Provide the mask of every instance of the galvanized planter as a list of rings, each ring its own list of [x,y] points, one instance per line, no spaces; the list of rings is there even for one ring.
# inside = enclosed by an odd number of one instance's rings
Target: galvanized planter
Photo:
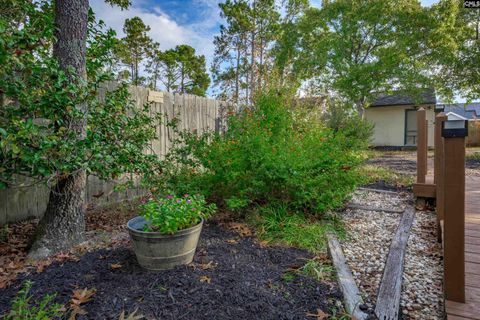
[[[147,232],[143,231],[143,227],[148,223],[143,217],[137,217],[130,220],[127,224],[128,230],[133,243],[135,254],[140,265],[145,268],[151,270],[161,270],[170,269],[176,266],[190,263],[193,259],[203,224],[203,220],[197,225],[187,229],[181,230],[174,234],[170,235],[165,235],[158,232]]]

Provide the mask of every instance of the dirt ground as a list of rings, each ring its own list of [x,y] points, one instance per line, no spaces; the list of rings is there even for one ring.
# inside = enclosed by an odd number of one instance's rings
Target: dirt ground
[[[206,223],[194,261],[191,265],[160,272],[147,271],[139,266],[128,240],[128,236],[123,227],[109,223],[107,211],[96,217],[91,213],[88,217],[89,236],[96,237],[97,246],[100,238],[110,238],[111,242],[106,248],[89,250],[82,254],[63,254],[44,265],[25,266],[17,270],[16,279],[11,281],[4,289],[0,289],[0,315],[8,312],[12,300],[25,280],[33,280],[32,295],[34,301],[46,294],[57,294],[56,301],[68,307],[74,289],[96,289],[90,301],[81,306],[87,315],[77,315],[77,319],[118,319],[123,310],[127,314],[135,310],[147,319],[311,319],[319,314],[333,314],[343,296],[335,282],[320,282],[298,271],[312,255],[306,251],[293,248],[267,246],[251,236],[243,236],[215,222]],[[8,239],[16,239],[16,247],[21,242],[16,235],[22,228],[13,228]],[[116,220],[123,222],[128,216],[121,215]],[[25,248],[20,246],[20,253]]]
[[[376,156],[368,160],[367,159],[367,164],[388,168],[398,173],[408,175],[416,175],[416,151],[377,151]],[[480,148],[466,148],[466,175],[480,175]],[[428,151],[428,171],[433,170],[434,151]],[[478,154],[478,156],[474,158],[473,154]]]

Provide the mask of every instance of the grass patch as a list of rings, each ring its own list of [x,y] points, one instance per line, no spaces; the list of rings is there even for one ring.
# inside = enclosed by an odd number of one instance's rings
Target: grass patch
[[[362,154],[365,159],[371,159],[378,158],[382,157],[385,153],[385,151],[383,151],[375,149],[367,149],[363,151]]]
[[[63,306],[54,302],[56,295],[46,295],[39,299],[33,299],[30,293],[33,283],[28,280],[24,282],[22,287],[17,294],[17,296],[13,299],[10,312],[0,317],[1,319],[10,320],[46,320],[61,317],[63,313]]]
[[[296,247],[309,250],[314,253],[320,253],[325,252],[326,246],[326,233],[330,231],[338,234],[342,237],[346,234],[339,219],[332,215],[326,215],[323,220],[319,220],[307,217],[303,214],[298,212],[294,213],[289,212],[286,207],[278,206],[272,207],[273,206],[259,208],[247,215],[247,222],[255,227],[257,231],[257,236],[262,240],[276,244]]]
[[[468,153],[466,155],[466,159],[473,160],[480,160],[480,152],[478,151],[474,152]]]
[[[335,271],[333,266],[317,260],[316,259],[312,259],[307,261],[307,262],[300,270],[302,273],[319,281],[327,281],[332,280],[335,276]]]
[[[412,185],[415,180],[415,175],[402,174],[398,173],[391,169],[379,166],[365,165],[361,167],[360,166],[359,170],[362,177],[362,183],[367,184],[372,183],[383,180],[383,181],[394,186],[403,186],[407,187]]]

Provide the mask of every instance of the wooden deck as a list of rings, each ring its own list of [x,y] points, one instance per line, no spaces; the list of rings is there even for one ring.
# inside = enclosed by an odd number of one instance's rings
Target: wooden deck
[[[465,265],[466,303],[459,303],[446,300],[445,304],[447,316],[447,319],[452,320],[476,319],[480,320],[480,177],[472,177],[466,176],[465,213]]]

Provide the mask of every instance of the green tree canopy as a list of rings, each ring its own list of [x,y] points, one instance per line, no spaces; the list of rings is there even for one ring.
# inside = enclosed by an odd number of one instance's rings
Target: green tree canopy
[[[128,66],[128,71],[131,79],[131,83],[135,85],[141,85],[144,81],[143,77],[140,76],[140,65],[146,58],[152,48],[153,41],[147,34],[150,29],[138,16],[130,19],[126,19],[124,25],[123,30],[126,36],[118,42],[117,49],[117,54],[121,62]]]
[[[145,147],[155,136],[155,125],[159,119],[152,118],[147,104],[143,109],[136,108],[128,93],[128,87],[125,83],[100,96],[100,88],[105,86],[105,82],[112,79],[112,74],[106,72],[115,42],[115,33],[96,21],[91,10],[88,15],[88,1],[77,1],[78,16],[70,15],[71,20],[81,21],[77,37],[85,40],[85,44],[71,41],[74,47],[83,47],[84,51],[66,50],[62,53],[58,53],[59,41],[68,49],[65,40],[74,37],[67,31],[76,25],[68,26],[65,12],[71,4],[64,1],[54,12],[51,1],[12,0],[9,7],[10,16],[0,15],[0,29],[2,33],[0,40],[0,93],[2,97],[0,112],[0,188],[22,184],[43,183],[49,186],[51,190],[47,209],[38,229],[36,240],[32,248],[36,258],[66,249],[82,239],[85,225],[83,215],[86,174],[94,174],[104,179],[116,178],[125,173],[131,173],[146,177],[158,171],[160,163],[156,155],[144,153]],[[74,63],[65,64],[66,59]]]
[[[470,100],[475,100],[480,98],[480,10],[470,9],[463,8],[463,2],[452,0],[442,0],[438,3],[433,5],[430,11],[430,21],[427,46],[428,50],[425,59],[426,63],[430,66],[432,76],[436,81],[437,90],[445,97],[450,100],[458,93]]]
[[[188,45],[181,45],[163,52],[157,49],[152,55],[147,65],[147,69],[150,73],[151,87],[157,88],[157,79],[161,82],[167,91],[193,94],[201,96],[205,96],[210,83],[210,78],[206,70],[206,61],[204,55],[196,55],[195,49]]]
[[[255,96],[267,86],[273,66],[273,58],[270,51],[278,32],[278,28],[280,17],[279,9],[276,5],[274,0],[229,0],[219,4],[221,15],[225,20],[225,24],[220,27],[220,34],[214,38],[215,50],[215,55],[211,70],[213,74],[214,81],[219,97],[241,104],[251,104]]]
[[[323,91],[343,98],[355,104],[360,114],[378,93],[407,88],[411,89],[424,82],[423,69],[415,60],[421,53],[418,37],[421,18],[424,11],[418,0],[387,1],[383,0],[333,0],[324,2],[321,8],[309,8],[299,23],[299,56],[296,62],[296,69],[302,79],[314,79],[318,87]]]

